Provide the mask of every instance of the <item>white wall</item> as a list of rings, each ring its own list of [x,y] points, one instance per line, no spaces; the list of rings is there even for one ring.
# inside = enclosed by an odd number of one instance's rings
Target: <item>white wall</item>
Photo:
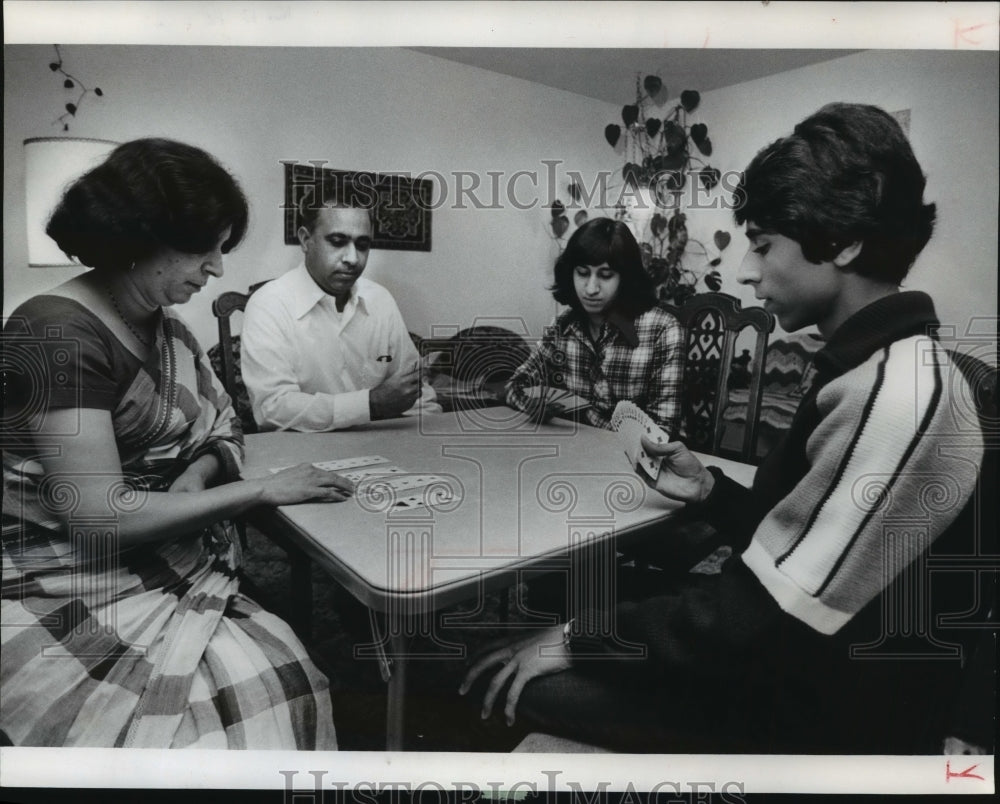
[[[66,46],[62,50],[69,70],[105,89],[104,100],[86,99],[70,134],[122,140],[156,134],[190,141],[217,155],[241,180],[254,208],[251,229],[242,247],[228,258],[225,276],[183,310],[206,345],[216,340],[209,304],[214,294],[277,275],[297,265],[299,250],[281,243],[282,160],[326,159],[334,167],[411,172],[500,171],[508,178],[519,170],[538,170],[540,203],[548,202],[551,191],[542,159],[559,159],[591,178],[598,169],[618,169],[622,161],[603,140],[603,126],[618,119],[620,107],[401,49]],[[758,150],[825,103],[837,100],[870,102],[890,110],[911,109],[911,142],[929,178],[927,197],[938,204],[938,230],[908,279],[907,287],[925,289],[935,297],[942,320],[964,328],[970,314],[997,315],[997,54],[935,51],[869,51],[703,94],[695,119],[708,124],[715,152],[710,161],[721,170],[741,170]],[[451,203],[433,213],[432,252],[375,251],[369,262],[369,274],[393,290],[411,330],[428,335],[434,324],[467,326],[478,316],[523,317],[535,336],[556,310],[545,289],[557,248],[548,235],[545,209],[454,209]],[[28,296],[71,275],[65,270],[27,268],[23,213],[23,138],[59,133],[51,124],[65,101],[61,82],[46,67],[53,53],[49,46],[9,46],[5,47],[4,314]],[[691,214],[691,233],[709,243],[715,228],[730,230],[734,242],[723,254],[724,289],[752,302],[752,295],[733,279],[746,243],[727,210]],[[554,194],[567,201],[563,167]]]
[[[546,289],[558,248],[547,231],[549,190],[542,159],[560,159],[588,174],[613,155],[600,133],[617,110],[591,99],[401,49],[66,46],[61,49],[69,71],[104,90],[104,99],[86,98],[69,134],[120,140],[158,134],[190,142],[212,152],[238,176],[253,206],[251,228],[243,245],[226,259],[226,274],[182,310],[205,345],[217,340],[209,302],[219,292],[278,275],[298,264],[302,252],[282,243],[282,160],[327,160],[332,168],[420,172],[472,171],[485,178],[486,171],[501,171],[506,179],[521,169],[540,173],[536,208],[520,211],[505,203],[502,209],[454,209],[455,189],[449,186],[448,205],[432,212],[432,252],[373,251],[367,275],[386,284],[395,295],[410,329],[426,336],[434,325],[468,326],[478,316],[523,317],[534,336],[550,321],[556,307]],[[28,269],[23,205],[23,138],[59,134],[51,124],[66,100],[60,81],[47,67],[54,51],[48,46],[5,47],[4,314],[29,296],[70,277],[72,269]],[[516,185],[524,203],[535,194],[526,179]],[[566,177],[560,168],[555,194],[566,199]],[[488,202],[490,193],[481,189],[476,196]]]
[[[928,179],[925,198],[937,204],[938,220],[934,236],[913,267],[903,287],[927,291],[934,297],[939,317],[963,335],[972,316],[997,316],[998,118],[998,54],[945,51],[869,51],[704,93],[701,106],[715,146],[714,164],[722,170],[742,170],[761,147],[790,132],[795,124],[830,101],[871,103],[891,112],[910,109],[910,141]],[[693,224],[708,236],[713,226],[730,229],[735,237],[723,260],[724,290],[740,295],[746,303],[753,303],[753,293],[736,285],[734,277],[747,243],[727,213],[711,214]]]

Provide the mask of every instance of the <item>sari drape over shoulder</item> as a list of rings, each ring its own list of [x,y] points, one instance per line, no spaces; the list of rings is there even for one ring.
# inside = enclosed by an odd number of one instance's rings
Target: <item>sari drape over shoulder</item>
[[[165,491],[186,466],[205,453],[218,457],[226,481],[237,478],[242,454],[242,434],[232,406],[192,334],[173,312],[165,310],[150,356],[142,365],[97,317],[71,299],[50,295],[27,301],[9,320],[4,333],[5,363],[21,369],[13,379],[5,418],[2,607],[0,635],[0,727],[15,745],[324,749],[336,749],[328,684],[288,625],[238,592],[239,543],[228,522],[177,538],[119,549],[116,517],[126,509],[141,506],[146,491]],[[107,517],[78,521],[73,518],[74,492],[72,477],[44,476],[38,460],[47,446],[31,434],[31,413],[46,408],[105,408],[111,415],[127,491],[109,502]]]

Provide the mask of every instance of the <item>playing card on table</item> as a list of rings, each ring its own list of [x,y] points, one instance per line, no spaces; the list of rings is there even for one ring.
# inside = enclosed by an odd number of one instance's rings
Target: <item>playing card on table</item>
[[[653,442],[666,443],[670,438],[661,430],[646,413],[632,402],[623,401],[618,403],[612,415],[611,424],[618,434],[626,455],[633,467],[639,468],[653,480],[657,478],[662,459],[648,455],[642,447],[641,440],[643,435]]]

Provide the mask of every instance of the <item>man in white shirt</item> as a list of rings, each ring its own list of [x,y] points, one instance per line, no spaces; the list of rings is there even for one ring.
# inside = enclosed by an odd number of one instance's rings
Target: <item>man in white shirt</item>
[[[418,356],[393,297],[384,287],[361,276],[366,266],[372,237],[372,220],[369,210],[334,201],[320,207],[303,207],[298,235],[305,263],[259,289],[247,304],[242,334],[242,371],[256,420],[261,428],[322,432],[421,411],[440,412],[433,390],[420,379]]]

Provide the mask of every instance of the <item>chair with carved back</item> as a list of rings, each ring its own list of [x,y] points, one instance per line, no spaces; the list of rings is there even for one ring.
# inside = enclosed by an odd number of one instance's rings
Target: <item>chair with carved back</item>
[[[247,293],[232,291],[223,292],[212,302],[212,311],[217,320],[219,343],[208,350],[208,355],[214,370],[230,398],[243,426],[244,433],[257,433],[258,429],[253,416],[248,394],[242,379],[241,362],[240,337],[232,334],[231,316],[238,312],[244,312],[250,296],[260,287],[267,283],[268,280],[250,285]]]
[[[266,280],[249,286],[247,293],[232,291],[223,292],[212,302],[212,311],[217,320],[219,343],[207,351],[214,370],[230,397],[242,424],[244,433],[258,433],[258,428],[254,419],[248,393],[242,379],[240,335],[233,335],[231,319],[234,314],[244,312],[251,295],[270,280]],[[308,557],[283,536],[283,530],[272,521],[273,513],[261,509],[235,522],[243,544],[247,545],[246,524],[251,524],[288,553],[291,576],[290,615],[288,619],[303,639],[308,635],[312,608],[310,563]],[[268,608],[277,608],[272,600],[245,576],[241,576],[241,586],[250,596]]]
[[[746,463],[755,463],[757,431],[761,408],[762,380],[768,339],[775,326],[774,317],[761,307],[744,308],[736,297],[720,292],[693,295],[678,307],[667,304],[660,305],[679,320],[686,333],[681,435],[686,444],[695,451],[722,457],[731,457]],[[747,412],[741,447],[737,450],[723,449],[724,414],[734,371],[735,352],[739,336],[746,328],[756,334],[749,367]],[[739,365],[736,374],[743,374],[747,368]]]
[[[499,404],[502,400],[505,383],[530,354],[530,349],[523,336],[501,326],[478,324],[462,330],[449,338],[422,338],[418,344],[418,349],[425,361],[426,376],[434,389],[444,410],[465,410]]]

